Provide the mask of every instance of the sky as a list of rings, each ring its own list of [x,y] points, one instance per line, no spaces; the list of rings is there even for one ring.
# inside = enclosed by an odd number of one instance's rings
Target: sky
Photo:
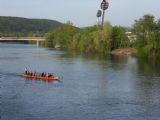
[[[13,16],[31,18],[50,19],[59,21],[65,23],[70,20],[75,26],[80,27],[84,27],[96,24],[97,23],[97,19],[96,14],[98,9],[99,11],[100,7],[100,4],[102,0],[0,0],[0,16]],[[108,0],[109,4],[109,8],[105,11],[105,21],[109,21],[112,25],[119,25],[123,26],[130,27],[134,24],[134,21],[140,18],[144,15],[146,14],[150,14],[154,15],[156,19],[160,19],[160,0]]]

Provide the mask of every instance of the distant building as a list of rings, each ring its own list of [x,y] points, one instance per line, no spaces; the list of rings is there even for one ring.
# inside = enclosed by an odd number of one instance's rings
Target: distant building
[[[135,42],[136,40],[136,35],[132,34],[132,32],[129,31],[125,32],[125,33],[131,43]]]

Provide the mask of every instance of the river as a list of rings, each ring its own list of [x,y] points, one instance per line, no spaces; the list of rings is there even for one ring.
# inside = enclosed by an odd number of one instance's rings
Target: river
[[[0,71],[1,115],[1,120],[160,120],[160,65],[156,64],[151,64],[144,60],[140,60],[134,57],[119,57],[109,56],[111,57],[86,56],[45,48],[37,48],[33,45],[13,43],[0,43]],[[60,81],[54,81],[50,82],[39,80],[30,80],[19,76],[27,65],[32,71],[55,73],[54,74],[60,77]]]

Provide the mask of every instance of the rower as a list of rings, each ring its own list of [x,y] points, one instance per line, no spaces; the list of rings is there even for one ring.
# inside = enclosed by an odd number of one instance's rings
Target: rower
[[[25,67],[25,74],[28,74],[29,72],[27,67]]]
[[[41,76],[43,77],[44,76],[44,72],[42,72]]]
[[[52,77],[54,76],[50,73],[49,72],[48,77]]]

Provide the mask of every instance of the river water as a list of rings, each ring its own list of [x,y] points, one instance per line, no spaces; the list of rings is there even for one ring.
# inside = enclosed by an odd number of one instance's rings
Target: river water
[[[86,56],[68,53],[61,51],[44,48],[36,48],[36,46],[32,45],[12,43],[0,43],[0,83],[1,105],[0,103],[1,111],[1,120],[160,120],[160,65],[153,63],[152,65],[144,60],[139,60],[133,57],[110,57]],[[31,80],[23,78],[19,76],[24,70],[25,66],[29,67],[32,71],[47,72],[53,73],[61,78],[60,81],[56,81],[50,82],[38,80]]]

